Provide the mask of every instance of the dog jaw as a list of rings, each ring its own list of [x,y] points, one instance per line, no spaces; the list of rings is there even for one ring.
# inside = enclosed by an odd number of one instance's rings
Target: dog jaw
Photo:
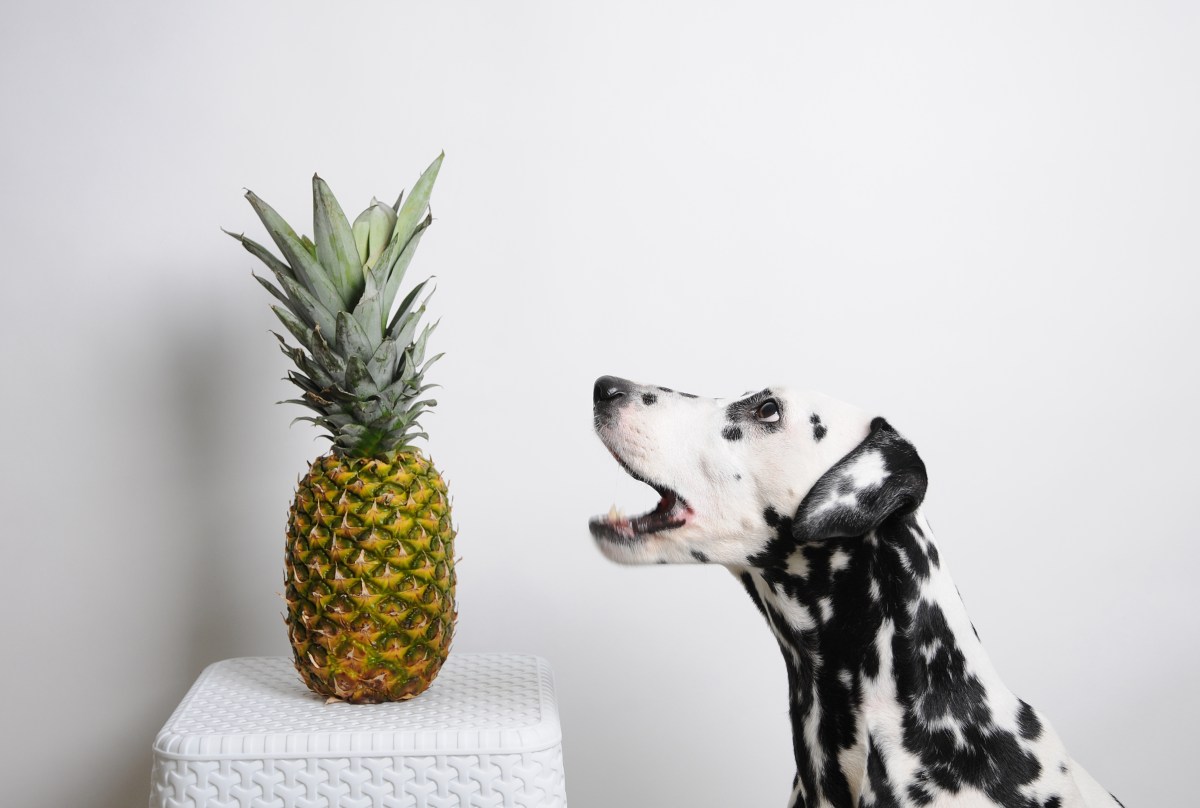
[[[631,476],[655,489],[660,498],[655,508],[639,516],[625,517],[614,505],[607,515],[594,517],[589,522],[590,530],[604,554],[613,561],[630,564],[653,563],[670,554],[670,536],[688,525],[696,515],[688,500],[674,484],[643,470],[645,462],[655,454],[638,438],[642,433],[637,429],[628,429],[619,417],[597,421],[597,432],[619,465]]]

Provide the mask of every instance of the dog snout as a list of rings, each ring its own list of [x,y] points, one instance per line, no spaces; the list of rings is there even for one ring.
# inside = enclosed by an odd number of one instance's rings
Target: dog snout
[[[605,375],[597,379],[593,389],[593,403],[596,408],[605,408],[612,405],[624,397],[628,396],[634,392],[636,385],[631,381],[617,377]]]

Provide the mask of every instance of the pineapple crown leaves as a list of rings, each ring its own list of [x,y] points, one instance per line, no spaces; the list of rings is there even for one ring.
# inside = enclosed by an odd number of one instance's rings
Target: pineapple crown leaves
[[[336,453],[353,457],[374,456],[407,448],[414,438],[426,437],[417,420],[437,402],[422,396],[434,386],[422,382],[425,372],[442,354],[425,359],[427,341],[437,323],[417,331],[429,297],[416,301],[431,279],[420,282],[395,306],[399,287],[425,230],[430,226],[429,199],[443,159],[442,153],[423,173],[406,198],[403,192],[391,207],[375,199],[351,224],[328,186],[318,175],[313,177],[314,240],[297,234],[276,211],[249,190],[246,196],[283,258],[243,235],[225,231],[267,267],[275,282],[254,273],[253,277],[278,301],[271,309],[300,348],[276,333],[282,350],[296,366],[287,378],[302,391],[301,398],[287,400],[312,409],[316,415],[297,418],[327,429]]]

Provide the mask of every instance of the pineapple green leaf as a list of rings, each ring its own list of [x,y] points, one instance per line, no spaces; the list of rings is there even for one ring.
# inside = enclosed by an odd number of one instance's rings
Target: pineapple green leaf
[[[288,308],[308,325],[332,330],[335,324],[334,315],[311,294],[297,281],[287,275],[277,273],[276,278],[284,288],[286,295],[282,300]],[[265,280],[259,279],[266,286],[270,286]]]
[[[396,376],[404,386],[409,386],[415,374],[416,366],[412,358],[411,351],[406,350],[403,354],[400,363],[400,367]]]
[[[346,386],[355,393],[356,398],[361,400],[378,396],[379,389],[373,380],[363,360],[357,356],[349,357],[346,366]]]
[[[392,240],[396,216],[393,209],[373,198],[371,205],[354,221],[352,228],[355,242],[364,270],[368,271],[375,267],[381,256]]]
[[[365,271],[374,274],[379,280],[378,285],[382,288],[389,272],[403,246],[396,237],[389,232],[389,239],[383,243],[380,252],[369,265],[364,264]],[[366,249],[373,249],[376,245],[371,240],[372,236],[368,229]],[[370,210],[361,215],[367,216]],[[359,238],[357,229],[355,239]],[[359,224],[356,220],[356,229]]]
[[[326,429],[330,429],[331,425],[326,419],[318,417],[308,416],[296,416],[289,424],[294,425],[298,422],[307,422]],[[327,438],[334,441],[333,435],[322,435],[319,437]]]
[[[326,388],[315,391],[305,390],[303,398],[306,402],[308,407],[315,410],[323,417],[329,417],[328,408],[332,406],[335,402],[325,396]]]
[[[327,310],[335,311],[343,308],[341,297],[315,256],[309,252],[286,221],[270,206],[251,191],[247,191],[246,197],[292,269],[295,276]]]
[[[387,414],[385,405],[381,404],[377,399],[365,399],[367,400],[355,401],[351,406],[354,422],[367,426],[368,431],[386,433]]]
[[[311,352],[310,341],[311,329],[307,327],[289,311],[279,306],[272,306],[271,308],[278,318],[297,341],[305,348]]]
[[[303,354],[301,350],[290,345],[279,334],[272,332],[280,342],[280,348],[281,352],[294,362],[299,362]]]
[[[320,392],[323,388],[319,383],[301,373],[293,371],[289,371],[287,379],[304,391],[316,394]]]
[[[438,322],[426,325],[421,334],[412,347],[414,363],[421,364],[424,360],[424,356],[429,335],[436,329]]]
[[[330,347],[325,339],[321,329],[317,328],[313,332],[311,348],[313,357],[316,363],[332,375],[341,377],[344,373],[345,365],[343,358]]]
[[[385,388],[381,390],[380,395],[393,404],[396,409],[408,409],[412,400],[427,388],[420,385],[421,379],[403,375],[397,377]]]
[[[376,350],[367,364],[367,369],[377,387],[382,388],[392,382],[392,375],[397,359],[397,342],[390,338],[384,340]]]
[[[365,273],[369,283],[379,290],[379,328],[381,332],[386,324],[386,313],[391,301],[384,301],[383,296],[389,271],[399,253],[398,240],[393,237],[388,243],[373,265],[366,269]],[[364,292],[364,297],[368,293]]]
[[[410,394],[411,397],[415,397],[424,393],[429,390],[441,387],[441,385],[431,383],[429,384],[425,384],[415,388]],[[437,357],[433,357],[427,365],[433,362]],[[440,358],[441,354],[438,355]]]
[[[394,335],[397,345],[406,351],[411,346],[415,333],[421,317],[426,308],[422,306],[414,312],[410,312],[399,327]]]
[[[403,323],[403,318],[410,314],[410,310],[415,300],[420,293],[433,279],[428,278],[416,285],[405,297],[397,308],[387,329],[388,333],[391,334],[396,330],[398,324]],[[422,304],[421,311],[424,311],[424,303],[428,301],[430,297],[426,297],[425,301]],[[403,344],[407,344],[411,337],[403,341]]]
[[[307,361],[303,354],[296,349],[291,349],[300,354],[299,358],[292,356],[301,372],[289,371],[288,380],[307,392],[319,394],[334,387],[337,380],[313,363]]]
[[[257,281],[273,296],[291,310],[294,305],[290,299],[273,284],[256,273],[252,273],[252,277]]]
[[[245,249],[264,263],[276,274],[285,274],[294,278],[294,274],[289,266],[278,258],[263,246],[239,233],[235,233],[222,229],[222,231],[239,241]]]
[[[353,317],[369,340],[373,348],[377,348],[384,338],[381,310],[381,291],[376,281],[375,272],[367,271],[365,278],[364,292],[353,310]]]
[[[406,269],[411,260],[420,242],[420,236],[428,226],[429,222],[424,222],[408,241],[402,241],[399,235],[393,234],[377,261],[369,271],[375,277],[377,286],[382,290],[381,303],[381,327],[385,324]]]
[[[352,233],[354,239],[360,262],[364,266],[364,271],[368,270],[367,266],[370,230],[369,209],[358,216],[351,225]]]
[[[419,438],[421,439],[428,440],[429,438],[428,434],[423,431],[411,433],[406,433],[403,438],[403,443],[408,444]]]
[[[394,234],[399,236],[402,244],[406,244],[417,230],[418,224],[425,215],[429,205],[430,196],[444,158],[444,152],[438,156],[422,174],[408,196],[398,208]]]
[[[432,223],[432,219],[428,218],[418,228],[409,239],[405,242],[402,250],[388,269],[387,279],[384,285],[384,293],[383,297],[385,316],[390,313],[391,306],[395,298],[408,267],[414,255],[424,233]],[[398,238],[396,243],[401,243]]]
[[[378,344],[378,340],[372,340],[363,329],[352,315],[344,311],[339,311],[336,317],[336,324],[334,349],[339,356],[347,359],[355,357],[365,360],[370,358]]]
[[[387,437],[387,431],[374,429],[358,424],[347,424],[339,429],[339,433],[336,441],[339,446],[354,456],[371,456],[384,451],[383,446]]]
[[[294,398],[275,401],[275,404],[293,404],[308,407],[313,406],[310,402],[304,399],[298,399]]]
[[[339,203],[327,184],[315,173],[312,180],[313,188],[314,230],[317,258],[338,291],[345,308],[350,310],[362,293],[363,283],[363,268],[350,224]]]
[[[423,364],[418,372],[418,377],[423,376],[428,369],[436,362],[446,355],[442,352],[435,355],[429,359]],[[434,387],[439,385],[430,385],[426,387]],[[423,390],[428,388],[422,388]]]

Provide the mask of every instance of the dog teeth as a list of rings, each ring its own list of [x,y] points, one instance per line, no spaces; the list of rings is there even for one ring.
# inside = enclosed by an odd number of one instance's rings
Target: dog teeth
[[[608,513],[608,521],[613,522],[617,522],[622,521],[624,517],[622,512],[618,509],[616,505],[614,504]]]

